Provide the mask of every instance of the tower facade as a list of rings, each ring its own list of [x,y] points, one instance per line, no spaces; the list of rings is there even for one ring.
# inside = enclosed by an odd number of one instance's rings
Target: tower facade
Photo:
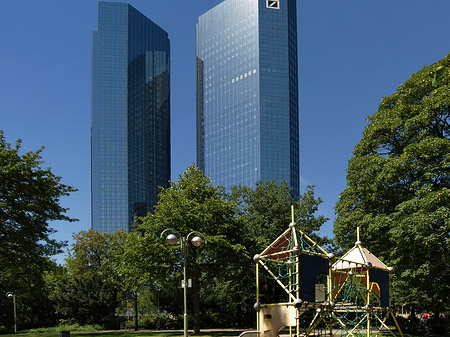
[[[199,17],[196,33],[197,79],[197,165],[218,184],[228,188],[238,184],[252,186],[259,180],[285,181],[292,187],[295,198],[299,196],[299,131],[296,0],[226,0]]]
[[[124,228],[129,232],[135,216],[145,216],[157,202],[158,186],[168,187],[170,176],[170,45],[167,33],[161,28],[127,3],[107,2],[99,2],[98,23],[98,30],[93,32],[92,103],[91,126],[91,214],[93,229],[103,232],[111,232]]]

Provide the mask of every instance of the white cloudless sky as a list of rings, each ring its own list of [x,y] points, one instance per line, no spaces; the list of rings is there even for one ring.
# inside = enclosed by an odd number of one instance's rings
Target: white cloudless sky
[[[394,93],[397,87],[425,65],[432,64],[450,52],[450,0],[297,0],[299,68],[300,138],[301,191],[308,185],[315,185],[316,196],[324,199],[319,213],[330,218],[320,233],[331,236],[334,217],[334,206],[340,193],[346,186],[346,168],[354,147],[362,137],[368,116],[375,113],[383,97]],[[90,228],[90,116],[91,82],[91,34],[97,27],[98,6],[96,0],[0,0],[0,130],[4,131],[7,141],[13,144],[17,138],[23,139],[23,150],[30,151],[45,145],[43,155],[44,165],[63,178],[62,182],[80,189],[62,200],[63,206],[69,208],[68,215],[81,221],[73,223],[55,222],[51,226],[59,231],[53,238],[71,241],[72,233]],[[172,180],[176,180],[188,166],[196,161],[195,152],[195,25],[199,16],[222,1],[218,0],[134,0],[129,3],[168,32],[171,43],[171,132]],[[60,255],[57,262],[63,262]]]

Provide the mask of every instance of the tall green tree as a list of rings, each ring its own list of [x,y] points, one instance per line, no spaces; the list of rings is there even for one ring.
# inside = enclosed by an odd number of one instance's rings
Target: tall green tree
[[[327,245],[331,242],[325,237],[321,237],[317,234],[321,227],[328,219],[323,216],[316,214],[322,198],[315,198],[314,186],[307,186],[306,191],[301,196],[294,196],[286,181],[278,184],[273,181],[258,181],[254,188],[238,186],[233,188],[230,198],[239,204],[240,213],[238,220],[244,230],[242,240],[245,244],[247,253],[252,257],[260,253],[286,230],[292,221],[291,206],[294,206],[294,219],[299,229],[321,245]],[[261,278],[261,284],[263,300],[266,303],[280,302],[285,295],[281,288],[272,286],[273,282],[267,278]],[[247,294],[254,300],[254,285],[255,274],[253,268],[247,268],[244,281],[247,286]],[[253,261],[245,261],[248,267],[253,266]]]
[[[394,284],[397,304],[407,304],[437,312],[450,309],[450,248],[450,86],[450,54],[436,63],[425,67],[400,86],[395,94],[383,98],[378,111],[368,118],[369,123],[360,142],[356,146],[347,171],[347,186],[336,205],[337,217],[334,230],[338,243],[347,249],[356,241],[356,227],[361,227],[361,240],[374,253],[396,269]]]
[[[277,185],[274,181],[257,181],[254,188],[239,186],[232,188],[231,199],[240,205],[240,221],[246,229],[246,235],[255,242],[247,245],[253,249],[252,254],[259,253],[281,234],[288,226],[292,220],[291,207],[294,206],[294,220],[298,225],[301,230],[312,238],[319,244],[328,244],[329,240],[318,235],[319,228],[329,219],[320,215],[316,215],[319,206],[322,202],[322,198],[315,198],[314,186],[307,186],[305,193],[299,196],[292,195],[291,190],[285,181]]]
[[[98,232],[91,229],[73,235],[74,241],[66,261],[66,265],[63,271],[59,270],[51,277],[52,290],[50,297],[54,302],[57,314],[66,319],[72,319],[81,324],[100,324],[110,327],[114,327],[115,313],[119,304],[119,300],[124,288],[123,281],[118,272],[119,257],[123,254],[126,236],[126,232],[120,231],[111,234]]]
[[[65,243],[57,241],[50,236],[56,231],[50,227],[49,222],[55,220],[76,221],[65,214],[67,210],[60,205],[60,199],[77,190],[72,187],[61,183],[61,177],[54,175],[50,168],[42,168],[43,161],[41,156],[42,148],[34,152],[21,153],[21,140],[17,140],[14,146],[6,142],[3,132],[0,132],[0,295],[10,291],[16,294],[17,306],[20,328],[41,324],[45,324],[48,313],[48,303],[44,293],[44,272],[54,268],[55,264],[49,257],[62,251]],[[9,301],[2,295],[0,299],[0,321],[12,326],[12,318]]]
[[[108,278],[115,282],[117,281],[117,267],[120,257],[123,253],[127,235],[124,230],[117,231],[113,233],[101,233],[92,229],[73,234],[74,241],[66,261],[70,272],[74,274],[92,274],[97,273],[102,275],[106,278]]]
[[[150,250],[159,260],[159,265],[165,265],[165,271],[171,273],[159,282],[167,282],[167,279],[177,279],[177,288],[181,279],[182,257],[179,252],[180,247],[168,247],[164,240],[159,238],[160,234],[166,229],[173,229],[185,236],[194,231],[199,231],[205,236],[207,243],[198,248],[188,244],[188,278],[192,278],[192,288],[190,292],[192,303],[190,310],[193,314],[194,331],[198,332],[200,328],[200,315],[201,305],[200,289],[206,289],[214,279],[223,279],[228,276],[232,265],[238,263],[246,253],[244,247],[240,241],[242,231],[235,219],[235,204],[227,199],[225,192],[222,188],[213,186],[211,180],[192,164],[183,174],[179,176],[178,182],[172,182],[170,187],[162,190],[159,196],[160,200],[153,213],[144,218],[137,230],[144,232],[143,237],[137,239],[144,242],[146,237],[152,238],[153,244],[147,240],[147,244],[152,245]],[[152,268],[159,271],[157,263],[153,260],[149,266],[141,266],[148,273],[152,273]],[[181,299],[177,304],[179,309],[183,308]],[[169,262],[171,267],[167,268]],[[238,273],[239,269],[233,272]]]
[[[214,187],[209,177],[205,176],[197,167],[191,166],[181,175],[176,183],[171,183],[171,187],[161,191],[160,200],[153,213],[144,218],[136,231],[128,236],[121,269],[129,285],[138,289],[146,285],[158,291],[157,295],[161,302],[160,309],[181,317],[183,299],[180,284],[183,261],[179,246],[170,247],[160,235],[166,229],[171,228],[179,232],[184,236],[193,231],[198,231],[206,235],[207,243],[198,248],[189,245],[188,260],[188,278],[193,278],[193,287],[190,291],[188,313],[194,313],[194,328],[216,326],[231,326],[248,327],[254,325],[255,313],[253,306],[255,299],[255,271],[253,259],[254,254],[259,253],[285,230],[291,221],[291,205],[295,206],[295,220],[303,231],[323,243],[316,233],[327,219],[316,215],[321,199],[314,196],[314,187],[309,186],[304,194],[295,199],[286,183],[276,184],[272,181],[258,182],[255,188],[236,186],[231,193],[226,193],[222,186]]]
[[[175,303],[181,301],[177,298],[175,301],[170,295],[175,285],[171,282],[173,271],[173,266],[177,261],[165,241],[161,240],[157,230],[144,230],[142,228],[128,234],[125,241],[123,252],[119,257],[116,267],[124,286],[124,290],[129,294],[128,302],[133,302],[133,308],[135,316],[135,328],[139,326],[138,315],[143,313],[143,310],[149,313],[147,309],[152,308],[158,312],[150,313],[159,316],[159,298],[168,294],[170,298],[169,302]],[[136,228],[142,224],[141,220],[136,219]],[[168,328],[172,327],[164,320],[163,327]],[[156,325],[151,327],[161,327],[161,322],[159,319]],[[157,302],[151,302],[152,297]]]

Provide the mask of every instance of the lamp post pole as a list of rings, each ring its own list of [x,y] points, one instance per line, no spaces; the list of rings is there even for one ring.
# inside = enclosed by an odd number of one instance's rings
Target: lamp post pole
[[[196,247],[202,246],[203,240],[200,236],[204,236],[202,233],[195,231],[190,232],[187,236],[183,237],[178,231],[171,229],[166,229],[159,235],[162,239],[167,232],[176,233],[180,236],[181,249],[183,258],[183,280],[184,316],[184,337],[188,337],[188,326],[187,303],[187,267],[188,247],[188,243],[191,236],[193,238],[189,241]],[[178,238],[174,234],[170,234],[165,238],[169,245],[176,245],[178,242]]]
[[[184,261],[183,268],[183,289],[184,309],[184,337],[188,337],[188,326],[187,305],[187,286],[188,288],[187,279],[187,251],[186,238],[182,237],[184,238],[181,238],[181,248],[183,252],[183,263]]]
[[[14,320],[14,334],[18,333],[17,332],[17,324],[16,307],[15,294],[11,293],[13,292],[9,292],[6,294],[7,298],[12,298],[13,302],[13,306]]]

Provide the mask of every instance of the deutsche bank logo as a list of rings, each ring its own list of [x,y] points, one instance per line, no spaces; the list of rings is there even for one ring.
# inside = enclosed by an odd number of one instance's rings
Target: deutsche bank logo
[[[279,9],[280,7],[279,0],[266,0],[266,7],[268,8],[275,9]]]

